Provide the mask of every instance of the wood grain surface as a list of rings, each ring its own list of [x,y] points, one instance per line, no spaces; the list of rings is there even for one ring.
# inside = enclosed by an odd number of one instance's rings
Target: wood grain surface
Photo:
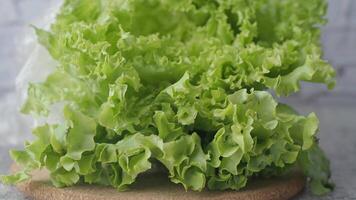
[[[33,180],[17,185],[18,189],[26,195],[34,200],[286,200],[291,198],[298,194],[304,187],[305,183],[305,178],[298,172],[278,178],[270,179],[254,180],[249,183],[247,189],[239,191],[205,191],[201,192],[185,191],[181,185],[174,184],[169,181],[167,174],[147,174],[140,176],[136,182],[128,191],[120,192],[110,187],[97,186],[93,185],[78,185],[73,187],[63,188],[56,188],[50,183],[47,171],[43,170],[38,170],[33,173]],[[18,166],[12,165],[13,172],[18,170]]]

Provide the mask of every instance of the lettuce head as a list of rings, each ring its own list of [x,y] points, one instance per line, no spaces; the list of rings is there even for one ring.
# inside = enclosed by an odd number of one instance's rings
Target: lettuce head
[[[289,106],[278,102],[277,96],[286,96],[299,91],[301,82],[323,83],[332,89],[335,73],[331,66],[321,58],[320,28],[325,22],[326,0],[258,0],[66,0],[49,30],[35,29],[40,42],[59,64],[44,82],[28,84],[28,97],[22,108],[22,112],[37,117],[45,117],[50,114],[52,105],[59,103],[63,104],[63,123],[44,124],[32,130],[37,139],[25,144],[24,150],[11,150],[11,157],[24,169],[13,175],[1,177],[2,182],[13,184],[29,179],[31,170],[44,167],[50,172],[51,181],[58,187],[71,186],[80,182],[113,186],[121,191],[129,188],[139,174],[149,171],[154,163],[160,163],[168,173],[171,181],[192,190],[200,191],[206,187],[213,190],[243,189],[252,177],[280,176],[293,167],[300,167],[309,179],[312,191],[316,194],[325,194],[331,190],[329,162],[317,143],[318,119],[314,113],[304,116],[300,115]]]

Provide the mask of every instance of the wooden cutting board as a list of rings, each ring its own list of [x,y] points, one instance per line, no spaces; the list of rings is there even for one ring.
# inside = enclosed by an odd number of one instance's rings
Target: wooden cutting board
[[[304,188],[305,182],[304,176],[298,172],[279,178],[258,180],[254,180],[249,183],[246,189],[238,191],[205,191],[201,192],[185,191],[181,185],[174,184],[169,181],[166,174],[149,174],[143,175],[137,179],[136,184],[132,185],[128,191],[120,192],[110,187],[106,187],[93,185],[81,185],[65,188],[55,188],[50,182],[47,170],[39,170],[34,172],[32,180],[22,183],[17,185],[17,188],[27,196],[35,200],[286,200],[292,198]],[[14,165],[11,170],[13,172],[18,171],[18,167]]]

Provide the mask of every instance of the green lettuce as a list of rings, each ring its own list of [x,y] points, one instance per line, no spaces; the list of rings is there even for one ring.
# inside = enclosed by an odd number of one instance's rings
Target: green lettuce
[[[233,1],[221,0],[66,0],[49,31],[35,28],[39,41],[58,62],[56,69],[44,82],[29,84],[28,97],[22,108],[23,113],[44,117],[50,115],[52,104],[61,103],[65,105],[62,111],[64,122],[55,124],[45,124],[33,130],[36,140],[26,143],[23,151],[11,151],[11,157],[24,169],[16,174],[0,177],[3,183],[13,184],[29,179],[32,170],[44,167],[49,171],[53,185],[60,187],[70,186],[80,182],[109,185],[123,191],[131,185],[139,174],[150,170],[153,162],[159,162],[165,167],[172,182],[182,184],[185,189],[201,190],[207,187],[213,190],[240,189],[246,186],[252,177],[279,176],[292,167],[300,167],[309,178],[312,191],[316,194],[325,194],[331,190],[329,163],[317,142],[318,120],[314,113],[304,116],[298,114],[289,106],[280,103],[271,93],[286,96],[299,91],[301,82],[325,83],[331,89],[334,85],[335,73],[331,66],[321,58],[320,26],[325,23],[326,0],[263,0],[255,1],[237,0]]]

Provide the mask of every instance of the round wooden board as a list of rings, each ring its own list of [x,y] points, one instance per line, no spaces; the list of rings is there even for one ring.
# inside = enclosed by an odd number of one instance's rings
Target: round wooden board
[[[35,200],[286,200],[292,198],[304,188],[305,182],[305,178],[301,173],[297,172],[284,177],[271,179],[257,180],[251,181],[245,189],[238,191],[226,190],[228,191],[205,191],[201,192],[185,191],[181,185],[174,184],[169,181],[166,174],[146,174],[139,177],[136,184],[132,185],[128,191],[123,192],[119,192],[113,188],[93,185],[81,185],[65,188],[55,188],[50,182],[47,170],[39,170],[34,172],[31,180],[17,185],[17,188],[27,196]],[[18,171],[19,167],[12,165],[12,172]]]

